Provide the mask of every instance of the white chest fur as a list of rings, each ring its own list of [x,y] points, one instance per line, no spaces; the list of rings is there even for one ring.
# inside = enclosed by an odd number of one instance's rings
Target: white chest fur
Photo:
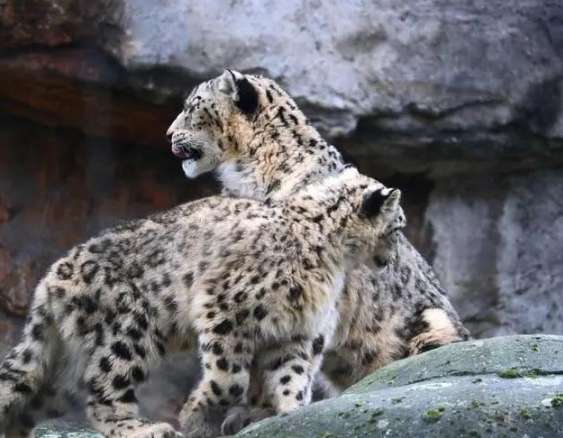
[[[344,288],[345,280],[345,272],[341,272],[336,275],[331,289],[329,298],[324,309],[318,313],[318,319],[313,324],[313,330],[320,334],[324,334],[328,346],[332,345],[332,341],[339,319],[339,312],[337,308],[337,304]]]
[[[219,166],[217,170],[217,174],[224,187],[228,188],[229,193],[244,198],[262,199],[265,195],[264,191],[257,182],[255,173],[249,169],[242,169],[237,164],[231,163],[224,163]]]

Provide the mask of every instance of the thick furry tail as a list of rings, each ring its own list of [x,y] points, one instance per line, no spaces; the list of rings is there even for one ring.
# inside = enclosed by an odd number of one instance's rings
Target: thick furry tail
[[[24,330],[22,341],[9,352],[0,365],[0,436],[3,431],[7,438],[22,436],[27,436],[27,432],[34,426],[33,411],[41,410],[47,404],[50,410],[53,406],[47,399],[54,394],[45,383],[50,380],[56,360],[58,346],[60,342],[49,303],[47,291],[43,280],[38,286],[35,295],[34,302],[29,314]]]

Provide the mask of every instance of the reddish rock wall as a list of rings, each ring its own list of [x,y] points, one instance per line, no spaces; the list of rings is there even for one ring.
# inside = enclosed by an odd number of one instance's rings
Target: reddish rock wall
[[[140,145],[120,143],[87,137],[75,131],[59,128],[50,128],[11,117],[0,117],[0,310],[10,317],[0,325],[0,339],[11,337],[17,324],[13,317],[24,317],[30,296],[38,280],[50,263],[72,246],[103,228],[129,218],[141,217],[214,191],[212,181],[191,182],[185,179],[177,162],[165,147],[161,150]]]

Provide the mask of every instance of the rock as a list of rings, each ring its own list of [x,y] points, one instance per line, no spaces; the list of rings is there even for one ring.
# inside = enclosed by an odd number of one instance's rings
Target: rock
[[[534,436],[555,437],[563,432],[563,336],[536,335],[532,336],[511,336],[454,344],[393,363],[369,376],[349,389],[341,397],[313,404],[289,415],[269,419],[248,427],[236,437],[272,438],[279,437],[305,438],[316,437],[323,438],[373,436],[398,436],[402,437],[439,436],[475,437],[482,436]],[[68,437],[84,438],[100,436],[80,423],[58,421],[44,424],[35,429],[37,437],[61,438]]]
[[[563,280],[563,255],[561,251],[561,237],[563,233],[563,179],[560,171],[537,171],[523,174],[485,177],[464,177],[440,180],[431,194],[426,215],[426,226],[431,236],[434,265],[457,310],[474,335],[480,337],[519,333],[563,333],[563,302],[561,295]]]
[[[2,283],[9,275],[12,269],[12,262],[10,254],[7,250],[0,246],[0,283]]]
[[[35,285],[37,274],[34,270],[32,262],[26,262],[13,266],[12,260],[7,251],[0,249],[0,263],[4,262],[5,276],[0,287],[1,308],[10,314],[15,316],[24,317],[27,313],[31,296],[30,292]]]
[[[120,144],[84,137],[72,132],[47,128],[5,116],[0,118],[0,189],[4,206],[9,206],[9,220],[0,226],[0,310],[8,314],[22,317],[26,314],[30,298],[36,285],[48,266],[70,248],[101,230],[128,219],[143,217],[149,214],[216,191],[214,184],[209,178],[198,182],[187,182],[175,158],[165,150]],[[1,312],[0,318],[12,325],[12,319],[4,319]]]
[[[72,44],[88,38],[105,38],[117,29],[116,25],[119,18],[119,2],[112,0],[98,0],[94,1],[82,0],[27,0],[23,2],[19,0],[0,0],[0,49],[13,48],[19,48],[29,46],[46,46],[51,47]]]
[[[90,428],[82,423],[73,422],[73,421],[58,420],[45,423],[39,426],[34,429],[34,437],[37,438],[104,438],[104,435]]]
[[[110,88],[121,85],[117,68],[109,59],[90,49],[79,48],[62,50],[54,53],[26,53],[8,58],[0,59],[0,109],[15,115],[32,119],[48,126],[77,128],[91,136],[121,141],[119,142],[162,147],[165,151],[166,140],[165,131],[177,112],[179,105],[168,102],[157,104],[128,93]],[[87,86],[94,83],[96,87]]]
[[[519,375],[514,377],[527,377],[531,379],[535,377],[557,375],[563,370],[563,337],[552,335],[514,335],[452,344],[428,353],[396,362],[383,368],[349,388],[345,393],[364,393],[391,388],[401,387],[428,381],[450,377],[491,375],[504,378],[508,370],[513,370]],[[554,379],[558,382],[563,383],[563,379]],[[518,380],[518,384],[524,383]]]
[[[194,84],[217,74],[226,66],[272,76],[288,89],[319,128],[358,161],[362,171],[403,189],[409,220],[408,236],[433,264],[468,326],[477,337],[524,332],[563,332],[561,292],[563,273],[560,246],[563,178],[556,169],[563,163],[563,4],[554,0],[474,0],[470,2],[385,0],[338,2],[334,0],[263,2],[108,0],[0,0],[0,299],[0,340],[14,343],[34,287],[48,265],[71,246],[107,226],[215,192],[211,179],[186,181],[164,138],[165,129],[180,107],[181,98]],[[155,397],[147,407],[169,419],[178,402]]]
[[[0,339],[0,358],[3,358],[10,348],[10,346],[6,343],[2,342],[4,341]]]
[[[21,317],[17,317],[13,315],[8,314],[0,308],[0,359],[7,352],[8,348],[16,342],[20,335],[23,324],[23,320]]]
[[[0,195],[0,225],[9,221],[10,217],[10,211],[9,206],[7,206],[5,202]]]
[[[132,69],[162,66],[183,68],[188,72],[202,77],[220,71],[227,65],[246,70],[266,70],[269,75],[283,79],[292,93],[316,109],[321,120],[331,122],[325,126],[334,134],[351,132],[362,117],[374,116],[379,127],[412,131],[425,125],[421,119],[434,119],[436,128],[459,130],[503,126],[521,111],[518,107],[535,86],[549,82],[560,73],[563,35],[557,28],[563,7],[552,1],[522,1],[515,7],[499,0],[473,2],[461,5],[441,0],[353,2],[323,1],[270,4],[255,2],[248,4],[211,1],[204,4],[187,0],[177,0],[163,5],[145,1],[124,1],[125,32],[119,57],[122,64]],[[533,65],[534,76],[527,74]]]
[[[476,437],[483,436],[533,436],[554,437],[563,434],[563,336],[515,336],[452,344],[433,351],[399,361],[381,369],[352,387],[338,398],[316,403],[286,416],[273,418],[250,426],[239,433],[237,437],[260,438],[290,437],[295,438],[324,437],[395,436],[399,437],[442,436]]]
[[[420,172],[436,175],[473,171],[476,166],[489,169],[528,168],[532,165],[545,166],[563,162],[563,31],[563,5],[553,0],[522,0],[516,5],[500,0],[478,0],[468,3],[454,3],[443,0],[352,2],[329,0],[280,2],[238,2],[178,0],[157,3],[148,0],[46,1],[21,2],[4,0],[1,15],[9,48],[33,46],[23,54],[15,50],[0,64],[0,84],[18,79],[17,88],[30,87],[30,96],[22,96],[9,87],[0,87],[0,97],[13,112],[44,122],[49,119],[97,135],[118,135],[130,142],[127,127],[134,123],[146,130],[147,144],[162,136],[161,110],[169,116],[167,104],[179,108],[176,99],[197,81],[216,75],[226,66],[246,71],[263,72],[279,80],[294,95],[316,125],[331,138],[336,138],[365,163],[379,163],[389,171]],[[90,115],[103,118],[116,129],[101,130],[60,108],[76,108],[81,103],[95,109]],[[138,100],[116,99],[109,110],[98,87],[137,95]],[[77,62],[78,58],[95,70],[105,64],[106,73],[85,76]],[[148,114],[127,124],[126,112],[136,115],[140,111]],[[67,58],[59,69],[52,65],[60,55]],[[37,70],[37,58],[53,58]],[[58,92],[46,94],[40,90],[52,86]],[[62,47],[70,42],[87,50]],[[39,49],[42,45],[57,48],[46,52]],[[44,16],[40,26],[35,26],[39,16]],[[46,96],[57,97],[51,105]]]

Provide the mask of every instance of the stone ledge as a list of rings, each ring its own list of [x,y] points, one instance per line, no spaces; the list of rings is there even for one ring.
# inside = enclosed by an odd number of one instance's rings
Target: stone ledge
[[[302,438],[318,437],[329,438],[393,436],[404,438],[425,436],[442,437],[518,436],[533,436],[554,437],[563,435],[563,336],[536,335],[502,337],[454,344],[394,363],[378,371],[352,387],[340,397],[311,405],[285,417],[276,417],[250,426],[237,435],[238,437],[267,438],[283,437]]]
[[[396,362],[378,371],[352,387],[340,397],[311,405],[287,416],[272,418],[250,426],[238,434],[237,437],[272,438],[278,437],[307,438],[314,437],[323,438],[376,436],[418,437],[423,436],[447,437],[514,436],[533,436],[554,437],[563,435],[563,336],[539,335],[521,335],[452,344],[420,355]],[[52,422],[38,427],[35,433],[38,438],[96,438],[102,435],[80,425],[58,422]]]

